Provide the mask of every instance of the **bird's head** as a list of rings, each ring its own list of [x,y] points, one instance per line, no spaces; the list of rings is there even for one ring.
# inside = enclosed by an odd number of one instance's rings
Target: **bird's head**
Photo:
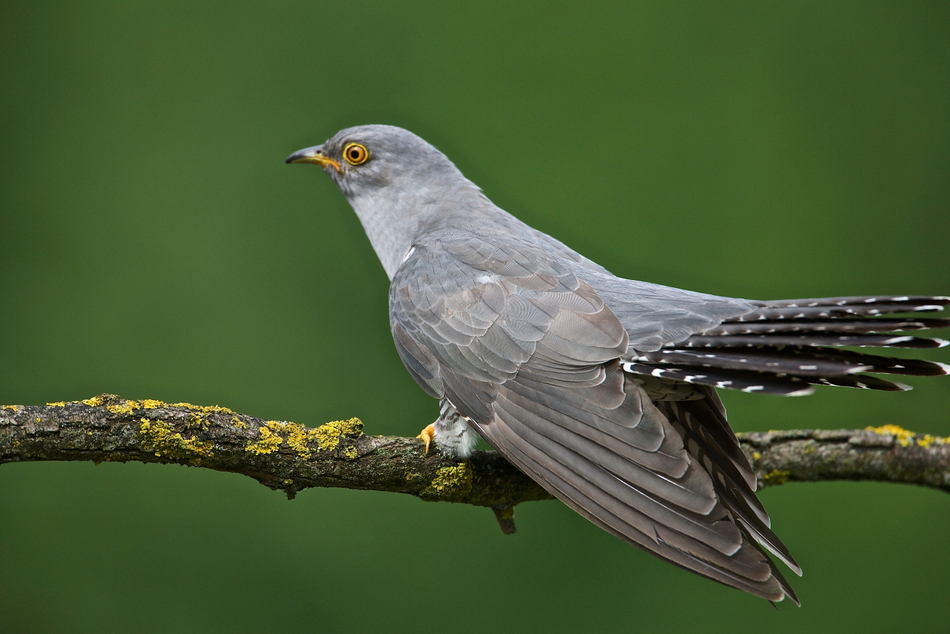
[[[416,135],[402,128],[384,125],[367,125],[343,129],[321,145],[303,149],[292,154],[286,159],[286,163],[311,163],[319,165],[330,175],[348,198],[378,194],[381,190],[398,191],[412,191],[422,185],[434,186],[443,183],[448,184],[462,177],[460,173],[444,154]]]
[[[504,214],[492,205],[476,186],[466,179],[444,154],[416,135],[401,128],[383,125],[365,125],[342,130],[321,145],[304,149],[292,154],[286,159],[286,163],[311,163],[319,165],[328,173],[348,200],[364,227],[385,269],[391,277],[414,243],[423,235],[441,227],[457,225],[485,211]]]

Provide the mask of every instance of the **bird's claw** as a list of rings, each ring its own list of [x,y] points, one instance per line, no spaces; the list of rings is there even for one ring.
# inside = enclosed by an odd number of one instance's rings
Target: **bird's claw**
[[[434,440],[436,434],[435,425],[430,423],[416,438],[422,440],[424,444],[425,453],[428,454],[430,447],[431,442]]]

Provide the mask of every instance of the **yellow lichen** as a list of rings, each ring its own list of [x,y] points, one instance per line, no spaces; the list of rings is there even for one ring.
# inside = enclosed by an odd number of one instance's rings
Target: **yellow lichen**
[[[190,428],[196,428],[206,430],[210,425],[210,423],[198,413],[191,413],[189,417],[189,422],[185,425]]]
[[[306,459],[311,458],[312,452],[306,443],[316,440],[313,430],[309,430],[305,426],[291,422],[268,421],[259,430],[260,440],[248,444],[247,450],[258,454],[273,453],[284,442],[301,456]],[[242,422],[242,426],[247,427]]]
[[[773,470],[763,475],[762,480],[765,485],[780,485],[786,483],[791,475],[791,471],[787,470]]]
[[[866,427],[866,431],[871,431],[880,435],[884,435],[893,436],[901,446],[906,447],[910,445],[915,434],[912,432],[896,425],[885,425],[878,427]]]
[[[195,405],[188,403],[183,402],[179,403],[170,404],[170,407],[179,407],[188,409],[205,414],[219,413],[228,414],[236,414],[231,409],[215,405],[216,406],[203,406]]]
[[[230,422],[235,427],[241,429],[247,429],[247,424],[240,420],[236,415],[232,415]]]
[[[18,413],[19,411],[19,406],[15,405],[2,405],[4,406],[0,406],[0,409],[5,409],[13,412],[14,413]]]
[[[349,459],[355,459],[358,454],[356,446],[351,445],[344,448],[340,453],[344,458]]]
[[[110,403],[106,405],[106,408],[109,412],[119,414],[131,414],[139,405],[137,401],[129,400],[118,403]]]
[[[326,451],[336,449],[343,437],[356,437],[362,433],[362,422],[355,418],[344,421],[334,421],[316,428],[309,428],[300,424],[291,422],[268,421],[260,429],[260,440],[250,443],[246,449],[260,454],[273,452],[284,442],[300,456],[305,459],[311,458],[313,453],[312,444],[316,444],[318,449]],[[343,457],[351,459],[357,456],[356,447],[348,447],[342,453]]]
[[[363,424],[357,417],[346,420],[333,421],[320,426],[310,431],[310,433],[317,442],[321,450],[332,450],[337,447],[342,437],[357,437],[362,435],[362,430]]]
[[[193,464],[199,464],[201,457],[208,457],[212,456],[213,443],[208,441],[201,441],[194,438],[185,438],[168,423],[161,420],[150,420],[143,418],[140,420],[139,433],[142,445],[145,449],[153,451],[156,456],[177,459],[190,458]]]
[[[84,404],[93,407],[104,405],[110,412],[120,414],[130,414],[136,409],[142,408],[147,409],[155,409],[164,407],[173,408],[183,408],[193,411],[188,425],[195,427],[207,428],[209,424],[203,415],[212,414],[225,414],[236,415],[233,411],[228,408],[219,406],[201,406],[183,402],[170,404],[159,400],[151,399],[144,399],[140,401],[132,400],[124,400],[115,395],[104,394],[80,401]],[[62,406],[66,403],[51,403],[47,405]]]
[[[753,458],[756,462],[757,461],[761,459],[762,455],[758,451],[754,451],[752,452]]]
[[[915,439],[918,446],[925,448],[931,445],[944,445],[950,443],[950,438],[933,436],[926,434]]]
[[[473,472],[469,465],[468,461],[463,461],[458,466],[440,468],[428,486],[423,490],[422,495],[451,500],[459,500],[464,498],[470,493],[473,481]]]
[[[246,451],[260,455],[276,452],[283,440],[280,436],[274,433],[268,426],[259,428],[259,440],[255,441],[249,442],[245,449]]]
[[[286,441],[289,446],[305,459],[309,459],[313,455],[310,449],[307,445],[308,442],[316,440],[315,430],[309,429],[302,425],[295,423],[283,423],[283,430],[286,434]]]
[[[50,403],[47,403],[47,406],[54,407],[65,407],[65,402],[54,402]]]
[[[310,449],[306,444],[309,440],[313,440],[306,427],[292,422],[268,421],[259,428],[259,440],[251,442],[247,445],[246,450],[260,455],[272,453],[278,450],[281,444],[285,443],[303,458],[310,458],[312,454]],[[232,421],[241,422],[233,416]]]

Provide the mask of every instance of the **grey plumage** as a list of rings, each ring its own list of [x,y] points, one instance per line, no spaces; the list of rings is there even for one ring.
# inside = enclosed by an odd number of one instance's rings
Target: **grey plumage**
[[[797,597],[763,548],[801,575],[800,568],[770,527],[770,519],[755,495],[756,479],[730,427],[715,387],[779,394],[806,394],[816,383],[898,391],[906,386],[863,373],[927,375],[947,374],[947,365],[924,361],[895,359],[838,349],[842,346],[926,348],[944,345],[941,340],[895,333],[947,326],[950,320],[886,315],[942,310],[950,301],[947,297],[850,297],[762,302],[715,296],[618,278],[553,238],[531,228],[491,203],[444,155],[411,132],[388,126],[364,126],[341,131],[324,144],[292,154],[286,161],[318,163],[331,176],[353,206],[390,278],[390,318],[396,348],[410,374],[428,394],[443,401],[434,441],[464,458],[472,447],[462,439],[468,424],[509,460],[560,499],[600,527],[683,568],[773,601]]]

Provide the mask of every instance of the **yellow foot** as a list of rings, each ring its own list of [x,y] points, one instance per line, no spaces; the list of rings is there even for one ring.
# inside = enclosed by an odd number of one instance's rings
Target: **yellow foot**
[[[422,432],[416,437],[422,440],[425,446],[425,453],[427,454],[429,450],[431,442],[435,438],[436,432],[434,424],[431,424],[422,430]]]

